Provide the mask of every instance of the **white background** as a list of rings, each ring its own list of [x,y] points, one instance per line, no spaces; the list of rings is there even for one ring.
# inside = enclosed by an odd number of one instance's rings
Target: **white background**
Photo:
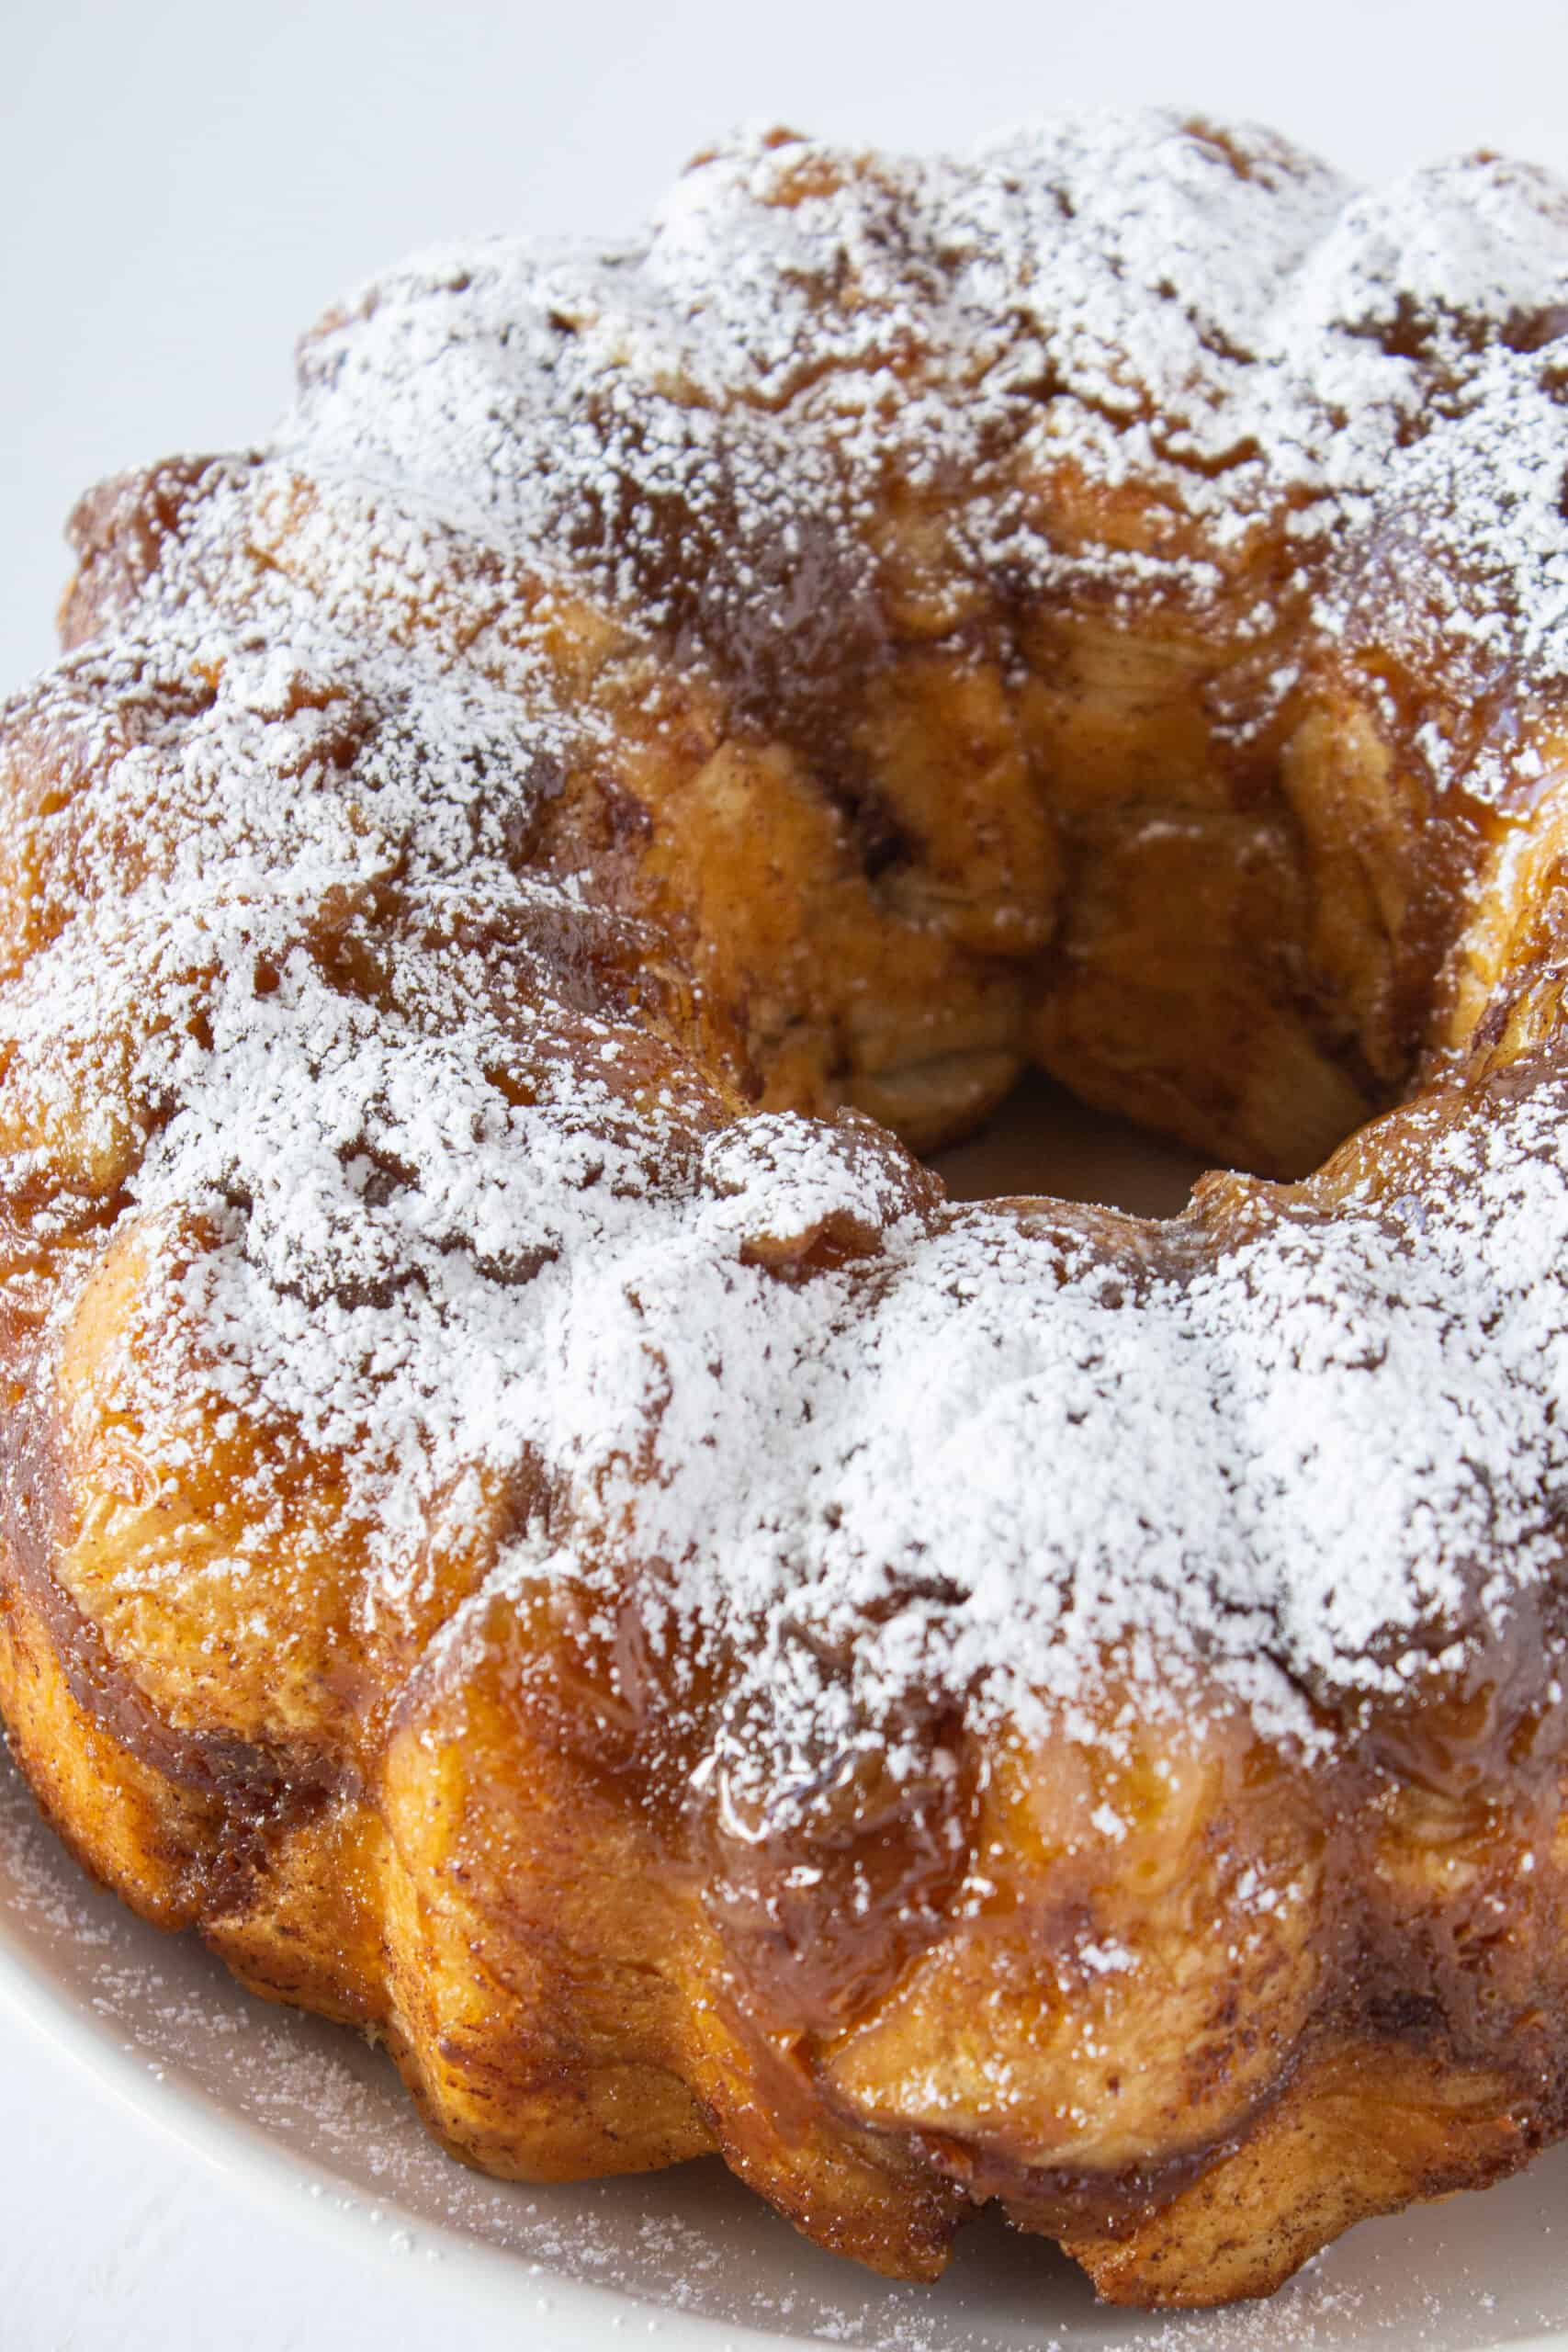
[[[412,244],[486,228],[621,232],[633,225],[691,152],[736,120],[761,119],[879,145],[960,147],[1028,115],[1078,105],[1164,100],[1269,121],[1367,176],[1481,144],[1568,168],[1568,8],[1562,0],[558,0],[547,8],[457,0],[161,2],[0,0],[0,693],[50,659],[51,612],[66,571],[59,528],[77,492],[103,473],[178,449],[221,449],[262,434],[287,400],[291,339],[335,294]],[[385,2271],[253,2210],[244,2192],[121,2112],[51,2052],[0,2021],[0,2197],[6,2248],[0,2332],[6,2352],[181,2352],[220,2343],[227,2352],[367,2352],[393,2345],[527,2346],[527,2321],[496,2333],[434,2281]]]

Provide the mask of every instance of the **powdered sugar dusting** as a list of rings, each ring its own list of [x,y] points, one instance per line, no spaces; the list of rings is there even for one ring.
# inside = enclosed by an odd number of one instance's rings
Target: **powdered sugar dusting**
[[[1280,140],[1153,115],[1076,118],[1012,137],[969,164],[854,158],[796,141],[722,148],[682,180],[646,245],[604,257],[497,241],[419,263],[378,283],[307,347],[304,400],[280,447],[420,486],[447,511],[537,550],[562,537],[625,598],[659,616],[672,526],[703,547],[697,628],[710,658],[724,660],[726,607],[761,593],[774,600],[782,634],[811,627],[790,598],[807,532],[833,584],[840,628],[875,566],[875,526],[891,492],[941,494],[951,538],[977,571],[1010,567],[1022,584],[1164,595],[1201,612],[1222,604],[1250,532],[1287,507],[1299,569],[1226,623],[1264,639],[1290,619],[1298,665],[1388,624],[1387,566],[1420,566],[1395,615],[1433,687],[1469,695],[1503,668],[1558,679],[1565,667],[1559,335],[1568,313],[1568,198],[1546,173],[1485,156],[1440,166],[1366,196]],[[1063,463],[1138,491],[1145,525],[1133,537],[1064,547],[1031,490]],[[1169,518],[1201,526],[1208,552],[1175,551]],[[1502,791],[1506,765],[1485,764],[1472,783]],[[695,565],[686,558],[678,616],[688,618]]]
[[[1556,1574],[1563,1488],[1568,1209],[1555,1080],[1404,1114],[1383,1174],[1331,1198],[1254,1190],[1245,1235],[1205,1210],[1163,1232],[1049,1204],[952,1207],[869,1123],[746,1114],[632,998],[573,982],[582,935],[635,977],[660,946],[582,867],[530,859],[529,839],[570,766],[616,756],[610,675],[657,635],[742,703],[773,674],[759,634],[786,638],[801,674],[872,638],[880,514],[898,498],[942,506],[949,574],[1099,598],[1132,617],[1163,601],[1268,645],[1265,703],[1354,660],[1371,623],[1429,682],[1423,755],[1500,808],[1522,773],[1507,730],[1459,723],[1506,675],[1517,721],[1568,669],[1568,552],[1557,334],[1568,318],[1566,199],[1540,175],[1475,160],[1365,199],[1277,141],[1157,119],[1047,129],[962,164],[860,164],[797,141],[731,146],[693,170],[645,244],[605,257],[497,242],[432,258],[383,280],[307,343],[300,405],[261,456],[190,475],[151,575],[108,600],[116,619],[12,715],[13,818],[0,1030],[11,1190],[36,1241],[78,1247],[39,1340],[39,1395],[65,1375],[83,1281],[134,1251],[138,1300],[117,1352],[60,1409],[130,1419],[172,1504],[215,1428],[263,1427],[335,1464],[341,1517],[367,1546],[361,1631],[423,1589],[434,1532],[524,1472],[534,1503],[503,1530],[475,1611],[536,1577],[579,1585],[591,1607],[637,1589],[672,1660],[727,1658],[729,1792],[829,1740],[890,1745],[906,1698],[938,1691],[987,1724],[1072,1711],[1108,1677],[1168,1701],[1201,1674],[1277,1736],[1314,1741],[1337,1713],[1485,1662]],[[1136,494],[1138,530],[1067,545],[1040,486],[1063,467]],[[1262,594],[1245,551],[1283,510],[1292,563]],[[260,1469],[237,1579],[278,1525]],[[587,581],[600,636],[571,614]]]

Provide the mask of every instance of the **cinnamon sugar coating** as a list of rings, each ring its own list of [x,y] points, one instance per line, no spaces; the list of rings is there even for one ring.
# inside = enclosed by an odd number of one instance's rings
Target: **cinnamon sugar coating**
[[[127,476],[83,503],[61,664],[0,714],[0,1698],[23,1768],[82,1857],[152,1917],[198,1928],[248,1982],[384,2036],[435,2131],[501,2176],[573,2177],[719,2151],[808,2234],[895,2274],[934,2275],[961,2218],[994,2196],[1125,2301],[1201,2302],[1265,2290],[1360,2216],[1498,2176],[1568,2125],[1562,1655],[1568,1202],[1562,1138],[1562,681],[1568,667],[1568,196],[1542,173],[1476,157],[1368,197],[1269,135],[1155,117],[1049,125],[962,164],[853,156],[779,132],[697,160],[643,242],[609,255],[498,241],[427,257],[376,283],[304,339],[298,405],[263,448]],[[1228,1162],[1168,1225],[1043,1199],[954,1205],[917,1156],[972,1129],[1031,1064]]]

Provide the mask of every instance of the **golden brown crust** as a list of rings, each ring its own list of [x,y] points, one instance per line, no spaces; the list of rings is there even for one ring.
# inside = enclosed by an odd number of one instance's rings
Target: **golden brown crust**
[[[553,283],[524,304],[554,385],[573,339],[602,338],[575,408],[537,389],[558,505],[502,528],[502,498],[545,495],[521,458],[477,520],[368,443],[345,467],[332,404],[363,363],[398,425],[403,322],[426,378],[494,328],[480,258],[325,321],[303,352],[312,424],[261,456],[164,466],[84,502],[62,670],[8,709],[0,752],[1,1713],[41,1804],[85,1864],[160,1925],[197,1928],[249,1985],[377,2034],[453,2152],[501,2177],[580,2178],[716,2151],[813,2238],[897,2277],[934,2277],[959,2222],[987,2199],[1066,2245],[1112,2301],[1201,2304],[1268,2290],[1353,2220],[1497,2177],[1568,2125],[1561,1588],[1554,1419],[1562,900],[1558,707],[1543,655],[1477,697],[1473,629],[1439,659],[1379,573],[1399,499],[1345,552],[1314,490],[1219,429],[1264,365],[1159,285],[1220,386],[1156,383],[1122,410],[1076,347],[1039,358],[1021,279],[993,392],[968,379],[979,325],[940,340],[967,263],[936,198],[887,167],[779,141],[711,170],[764,251],[798,214],[840,266],[775,274],[811,321],[806,355],[721,343],[712,384],[639,356],[643,313]],[[975,1126],[1028,1065],[1260,1176],[1213,1175],[1172,1225],[1020,1200],[966,1222],[901,1146],[926,1150]],[[1162,169],[1333,214],[1314,166],[1189,124]],[[1486,346],[1534,363],[1529,304],[1455,339],[1438,319],[1420,419],[1466,419]],[[824,391],[831,468],[763,494],[773,421]],[[1332,1473],[1370,1464],[1395,1498],[1367,1575]],[[1408,314],[1333,330],[1412,368]],[[1497,575],[1440,546],[1454,594],[1503,602]],[[900,1412],[908,1442],[866,1500],[857,1470]],[[1330,1401],[1310,1443],[1269,1417],[1316,1385]],[[980,426],[920,468],[932,404]],[[509,1350],[549,1290],[548,1345],[517,1374]],[[1056,1480],[1076,1554],[1063,1565],[1034,1498]],[[895,1544],[900,1478],[933,1514]],[[1156,1396],[1115,1363],[1141,1331]],[[884,323],[873,254],[907,272]],[[972,1439],[919,1486],[965,1414]]]

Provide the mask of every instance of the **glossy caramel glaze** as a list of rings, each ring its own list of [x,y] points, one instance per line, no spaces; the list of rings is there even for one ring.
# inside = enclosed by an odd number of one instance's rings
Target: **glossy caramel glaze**
[[[660,2165],[713,2148],[812,2237],[897,2276],[935,2276],[958,2222],[992,2197],[1128,2302],[1204,2303],[1266,2290],[1357,2218],[1499,2177],[1568,2126],[1559,1386],[1568,1369],[1562,1049],[1559,329],[1568,311],[1568,209],[1551,182],[1484,158],[1374,200],[1264,136],[1160,119],[1042,133],[968,167],[848,157],[783,135],[699,161],[648,246],[602,258],[479,247],[389,278],[305,339],[300,406],[265,450],[128,476],[84,502],[60,668],[6,706],[0,745],[0,1704],[39,1799],[86,1864],[161,1924],[196,1927],[250,1984],[381,2037],[446,2143],[502,2177],[564,2178]],[[1230,1162],[1168,1224],[1041,1199],[956,1205],[915,1156],[972,1130],[1029,1066]]]

